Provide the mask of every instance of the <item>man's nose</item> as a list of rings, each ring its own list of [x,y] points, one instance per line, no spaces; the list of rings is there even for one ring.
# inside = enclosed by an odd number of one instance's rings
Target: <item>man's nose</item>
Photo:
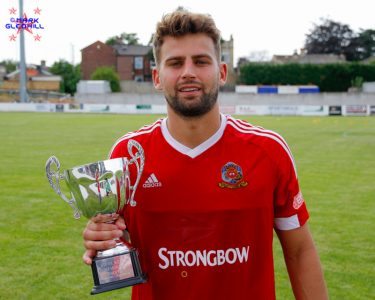
[[[195,78],[196,76],[194,63],[191,61],[186,61],[184,65],[182,74],[182,78],[185,79]]]

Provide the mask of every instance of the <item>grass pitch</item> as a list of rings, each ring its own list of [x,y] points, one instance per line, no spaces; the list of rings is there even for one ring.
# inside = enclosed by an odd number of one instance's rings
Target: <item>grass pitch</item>
[[[0,113],[0,287],[0,299],[91,299],[92,278],[90,268],[84,265],[81,260],[83,249],[81,233],[86,223],[86,219],[74,220],[70,207],[56,196],[48,184],[45,176],[44,165],[48,157],[53,154],[59,158],[63,169],[69,167],[106,158],[109,150],[116,139],[127,132],[153,122],[159,116],[32,113]],[[254,124],[274,130],[283,135],[292,149],[297,164],[300,183],[311,215],[309,223],[320,254],[331,299],[375,299],[375,293],[375,218],[375,118],[369,117],[252,117],[242,117]],[[274,240],[277,299],[293,299],[278,241]],[[130,299],[130,289],[128,288],[94,296],[98,299]]]

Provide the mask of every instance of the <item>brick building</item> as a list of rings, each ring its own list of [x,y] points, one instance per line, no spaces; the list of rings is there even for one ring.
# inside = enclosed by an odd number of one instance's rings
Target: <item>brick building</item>
[[[120,80],[151,81],[152,77],[151,67],[152,69],[151,55],[152,47],[140,45],[128,45],[121,43],[116,44],[112,46],[106,44],[98,41],[81,50],[82,59],[81,66],[83,80],[88,80],[91,78],[91,74],[99,67],[108,66],[113,67],[118,74],[119,74]]]

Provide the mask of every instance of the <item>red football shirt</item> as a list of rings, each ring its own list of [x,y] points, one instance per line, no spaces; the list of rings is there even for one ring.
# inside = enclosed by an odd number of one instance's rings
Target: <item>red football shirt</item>
[[[299,186],[293,158],[287,143],[276,133],[227,116],[221,115],[221,128],[209,139],[194,149],[187,148],[174,139],[168,131],[165,118],[134,132],[128,133],[116,142],[110,154],[110,158],[129,157],[127,146],[130,139],[138,141],[144,149],[145,167],[135,194],[136,206],[126,205],[124,216],[134,246],[138,248],[142,267],[148,278],[148,282],[133,287],[132,299],[156,299],[161,300],[178,299],[275,299],[273,258],[272,251],[273,229],[288,230],[300,227],[308,220],[308,213]],[[136,176],[134,163],[130,168],[133,184]]]

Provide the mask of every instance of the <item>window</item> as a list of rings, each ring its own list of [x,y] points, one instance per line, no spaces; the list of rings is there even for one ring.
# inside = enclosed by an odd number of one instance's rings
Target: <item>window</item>
[[[142,56],[138,56],[134,58],[134,66],[135,70],[143,70],[143,58]]]

